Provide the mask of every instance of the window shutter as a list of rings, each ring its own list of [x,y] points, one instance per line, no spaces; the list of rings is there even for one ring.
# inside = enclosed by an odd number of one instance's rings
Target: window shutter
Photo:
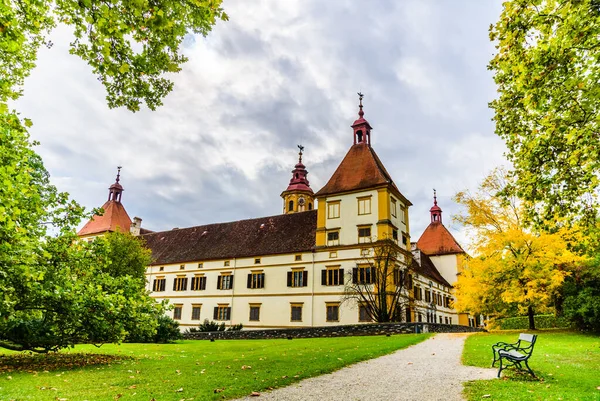
[[[234,278],[233,277],[235,276],[229,276],[231,277],[229,283],[230,281],[230,284],[229,289],[233,289]]]
[[[291,272],[287,272],[287,286],[290,287],[292,286],[292,272],[290,271]]]
[[[265,273],[261,273],[262,279],[262,286],[259,288],[264,288],[265,286]]]
[[[344,269],[339,269],[339,283],[340,285],[344,285],[345,284],[344,273]]]
[[[252,273],[248,274],[247,279],[247,288],[251,288],[252,278],[252,274],[250,274]]]
[[[303,280],[302,286],[305,287],[307,286],[307,281],[308,273],[307,271],[303,271],[303,276],[302,274]]]
[[[326,285],[326,281],[327,271],[325,268],[323,271],[322,269],[322,285]]]
[[[226,320],[231,320],[231,307],[227,307],[226,314],[227,312]]]
[[[221,289],[222,288],[221,284],[222,280],[222,276],[218,276],[217,287],[217,289]]]
[[[173,289],[174,291],[176,290],[176,286],[177,280],[176,277],[173,282]]]
[[[358,282],[358,268],[354,267],[352,271],[352,282],[353,284],[357,284]]]
[[[184,278],[183,283],[183,290],[186,291],[187,289],[188,278],[186,278],[188,277]]]
[[[213,319],[216,320],[218,319],[218,307],[214,307],[214,314]]]

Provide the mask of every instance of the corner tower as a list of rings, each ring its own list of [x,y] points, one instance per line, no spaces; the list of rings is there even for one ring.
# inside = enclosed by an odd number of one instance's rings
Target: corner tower
[[[89,238],[101,235],[108,232],[117,231],[126,232],[130,231],[131,220],[121,202],[124,189],[120,182],[120,175],[121,167],[118,167],[118,171],[115,182],[109,188],[108,199],[102,207],[104,212],[101,216],[97,215],[93,216],[78,233],[78,237]]]
[[[305,166],[302,162],[302,157],[304,148],[302,145],[298,145],[299,151],[299,160],[292,172],[292,177],[286,190],[282,192],[281,196],[284,202],[283,209],[283,213],[286,214],[312,210],[314,205],[314,195],[313,191],[310,187],[307,177],[308,172]]]
[[[325,186],[318,191],[315,196],[318,202],[318,211],[316,241],[317,247],[325,247],[346,246],[393,238],[406,251],[410,251],[410,241],[408,217],[408,207],[412,205],[401,193],[372,147],[371,142],[372,125],[364,118],[363,93],[359,93],[359,106],[358,117],[351,126],[353,131],[353,144],[342,161]]]

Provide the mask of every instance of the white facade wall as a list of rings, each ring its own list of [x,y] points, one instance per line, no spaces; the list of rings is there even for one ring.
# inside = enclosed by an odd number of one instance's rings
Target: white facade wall
[[[329,214],[326,207],[326,229],[329,230],[339,229],[340,233],[340,245],[352,245],[358,243],[358,225],[371,225],[371,238],[376,241],[377,232],[378,210],[378,197],[376,189],[362,192],[327,197],[326,202],[327,204],[340,201],[340,218],[329,218]],[[358,215],[358,198],[363,198],[370,197],[371,201],[371,214]]]
[[[152,296],[159,301],[167,298],[172,305],[181,305],[182,309],[180,324],[183,329],[197,326],[205,320],[214,320],[214,308],[220,304],[231,307],[231,319],[225,322],[227,326],[242,323],[246,329],[300,327],[321,326],[359,323],[358,308],[352,301],[343,302],[344,285],[332,286],[321,285],[321,271],[329,267],[339,267],[344,269],[345,277],[343,282],[350,279],[352,270],[362,258],[359,247],[354,249],[322,250],[314,253],[290,254],[262,256],[259,264],[254,263],[256,258],[231,259],[228,266],[224,266],[224,260],[202,262],[202,267],[198,269],[198,262],[184,264],[184,270],[177,264],[158,266],[150,266],[147,273],[148,281],[148,289],[152,290],[153,281],[159,277],[166,277],[165,291],[153,292]],[[287,272],[300,267],[308,273],[307,287],[287,287]],[[450,296],[450,289],[434,282],[429,287],[430,279],[418,275],[413,277],[414,283],[420,285],[423,290],[430,289],[441,293],[446,296]],[[265,287],[260,289],[247,289],[247,275],[253,271],[261,271],[265,273]],[[413,310],[412,320],[426,322],[427,311],[433,313],[431,306],[422,301],[416,301]],[[436,322],[440,323],[439,319],[440,315],[444,324],[446,317],[451,318],[452,324],[459,324],[456,312],[452,309],[437,305],[435,310]],[[223,273],[230,273],[234,276],[232,290],[217,290],[217,277]],[[338,321],[326,321],[326,303],[340,303]],[[207,278],[206,289],[199,291],[191,291],[191,278],[201,273]],[[178,276],[188,277],[187,291],[173,291],[173,280]],[[302,304],[302,321],[298,322],[291,321],[291,304]],[[260,306],[260,321],[250,321],[250,304]],[[199,320],[192,320],[192,305],[201,305],[201,311]],[[295,261],[296,255],[301,255],[301,261]],[[173,310],[168,315],[173,316]]]
[[[455,254],[447,254],[449,255],[430,256],[430,258],[442,276],[448,283],[452,284],[456,283],[457,279],[458,279],[457,275],[459,270],[458,265],[458,256]]]

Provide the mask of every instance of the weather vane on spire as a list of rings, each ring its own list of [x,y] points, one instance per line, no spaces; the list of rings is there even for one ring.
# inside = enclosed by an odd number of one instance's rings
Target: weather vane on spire
[[[364,94],[361,92],[357,92],[357,93],[359,97],[359,113],[358,113],[360,118],[362,118],[364,116],[362,100],[363,100]]]
[[[122,166],[118,166],[117,169],[118,167],[118,174],[117,172],[116,182],[119,183],[120,177],[120,172],[122,168]]]
[[[434,193],[434,205],[437,205],[437,201],[436,190],[435,188],[433,189]]]
[[[299,149],[299,161],[301,164],[302,160],[302,156],[304,148],[304,146],[299,144],[297,146]]]

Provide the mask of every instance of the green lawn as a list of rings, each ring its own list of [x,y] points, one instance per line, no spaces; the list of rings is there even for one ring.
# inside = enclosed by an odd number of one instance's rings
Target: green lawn
[[[502,371],[502,379],[470,382],[465,385],[465,393],[469,400],[491,399],[498,400],[600,400],[600,337],[569,332],[549,331],[534,332],[539,335],[529,365],[539,378],[534,380],[529,374],[517,374],[513,367]],[[472,335],[467,339],[463,354],[463,364],[472,366],[489,367],[492,361],[491,345],[500,341],[515,343],[520,331],[488,333]]]
[[[137,344],[105,345],[98,349],[92,346],[78,346],[69,353],[92,353],[132,357],[107,364],[95,365],[80,368],[32,366],[18,369],[7,366],[6,355],[12,354],[6,350],[0,361],[0,400],[146,400],[212,400],[249,395],[253,391],[259,391],[287,385],[305,378],[331,372],[349,364],[383,355],[419,342],[429,337],[429,333],[390,336],[279,340],[184,341],[173,344]],[[66,366],[72,366],[73,358],[64,361]]]

